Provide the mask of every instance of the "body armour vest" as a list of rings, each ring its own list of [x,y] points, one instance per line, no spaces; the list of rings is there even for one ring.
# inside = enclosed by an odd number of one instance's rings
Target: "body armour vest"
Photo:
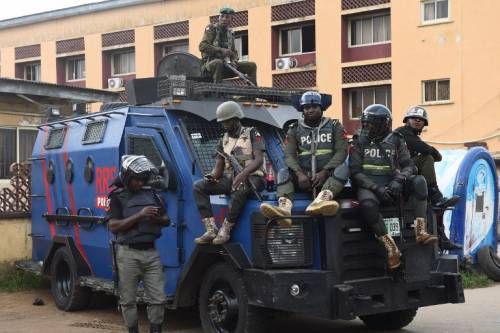
[[[318,127],[313,128],[308,126],[301,120],[298,121],[297,130],[297,138],[299,146],[298,159],[299,164],[302,170],[309,171],[313,170],[312,169],[311,163],[312,159],[311,157],[314,152],[316,156],[316,172],[320,171],[328,162],[333,156],[335,152],[334,149],[333,127],[337,121],[330,118],[324,117]],[[315,152],[312,149],[312,143],[315,142],[316,147]]]
[[[229,155],[233,155],[242,167],[246,167],[253,159],[253,151],[251,139],[251,135],[252,127],[242,127],[240,136],[237,138],[230,137],[226,131],[223,137],[223,149],[225,154]],[[234,172],[229,161],[225,159],[225,169],[227,174],[232,176]],[[254,171],[251,175],[263,176],[265,172],[262,165],[258,170]]]
[[[398,148],[399,142],[398,138],[392,133],[389,133],[382,141],[377,143],[372,141],[372,142],[362,144],[363,158],[363,165],[362,163],[363,173],[365,174],[376,183],[383,186],[389,183],[393,178],[398,166],[396,153]]]
[[[159,224],[150,222],[148,219],[146,219],[137,223],[131,228],[123,232],[117,234],[117,239],[118,243],[122,244],[141,243],[152,242],[161,236],[161,230],[162,226]],[[145,206],[159,206],[154,196],[156,195],[153,190],[148,190],[144,189],[136,193],[132,193],[126,190],[119,194],[120,199],[122,206],[122,214],[123,218],[127,218],[141,211]]]

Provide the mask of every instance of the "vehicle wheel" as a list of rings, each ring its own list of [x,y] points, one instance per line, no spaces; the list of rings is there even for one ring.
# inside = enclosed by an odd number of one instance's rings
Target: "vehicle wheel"
[[[490,278],[495,281],[500,282],[500,259],[493,250],[490,246],[485,246],[477,252],[477,256],[478,262],[481,268],[486,275]]]
[[[263,309],[249,305],[247,294],[241,274],[226,263],[218,263],[208,270],[201,284],[199,295],[199,308],[201,321],[204,332],[231,333],[262,333],[266,331],[268,321]]]
[[[364,316],[360,316],[360,318],[364,323],[368,327],[375,330],[394,330],[402,328],[408,325],[413,320],[417,313],[417,309],[410,309],[406,310],[396,311],[386,313],[371,315]]]
[[[67,247],[63,246],[56,251],[52,260],[50,272],[51,290],[56,306],[63,311],[73,311],[85,308],[88,306],[91,295],[91,290],[86,287],[80,287],[78,284],[78,276],[76,263],[75,263],[71,253]]]

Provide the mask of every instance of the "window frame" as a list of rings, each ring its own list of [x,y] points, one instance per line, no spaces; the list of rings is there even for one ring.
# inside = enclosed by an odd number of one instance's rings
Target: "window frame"
[[[422,0],[421,3],[420,9],[421,15],[421,24],[424,25],[429,25],[441,23],[446,22],[450,22],[451,20],[451,2],[450,0]],[[448,16],[445,18],[437,18],[433,19],[429,20],[425,20],[425,4],[432,3],[434,3],[435,15],[437,17],[437,4],[438,2],[442,2],[444,1],[448,2],[447,3]]]
[[[112,77],[116,77],[136,74],[135,52],[135,49],[130,49],[128,50],[124,50],[110,53],[110,62],[111,70],[110,72]],[[134,71],[132,72],[120,73],[116,73],[114,72],[114,68],[115,56],[126,54],[130,54],[128,53],[132,53],[134,58]]]
[[[173,47],[182,45],[186,45],[187,47],[186,53],[187,52],[189,52],[189,41],[188,39],[179,40],[179,41],[163,43],[161,46],[161,56],[163,57],[167,55],[168,53],[165,52],[167,47]],[[176,52],[178,51],[173,51]]]
[[[370,46],[388,44],[392,43],[392,33],[391,20],[391,16],[390,12],[385,12],[383,13],[373,14],[369,14],[360,16],[356,16],[348,19],[348,48],[353,48]],[[361,42],[361,44],[355,44],[357,45],[352,44],[352,22],[366,19],[367,18],[371,18],[371,37],[372,43],[365,43]],[[390,37],[388,40],[379,42],[373,42],[374,31],[373,26],[373,22],[375,17],[384,17],[384,23],[387,15],[389,21],[390,33]],[[384,25],[384,31],[386,26]],[[361,41],[363,38],[361,35]]]
[[[421,81],[422,101],[422,105],[437,104],[443,104],[450,103],[452,102],[451,93],[451,79],[449,78],[440,78],[442,79],[423,80]],[[429,82],[435,82],[436,84],[436,100],[432,101],[428,101],[426,100],[425,89],[425,84]],[[442,100],[438,99],[439,93],[439,82],[445,82],[443,81],[448,81],[449,87],[449,94],[448,99],[444,100]]]
[[[21,131],[25,130],[32,131],[38,133],[39,131],[37,127],[33,126],[22,126],[14,127],[4,126],[0,126],[0,129],[12,130],[16,130],[15,131],[16,142],[15,161],[11,163],[20,163],[20,150]],[[1,174],[0,176],[0,180],[5,179],[9,179],[9,177],[5,178],[1,178]],[[35,139],[35,144],[36,142],[36,137]]]
[[[79,57],[77,57],[67,58],[65,62],[66,74],[66,82],[71,82],[82,81],[86,80],[86,74],[85,57],[83,56]],[[70,62],[74,61],[73,62],[79,61],[83,61],[83,76],[82,78],[72,79],[69,78],[70,70]]]
[[[303,46],[303,37],[302,28],[308,26],[313,26],[315,29],[315,22],[309,22],[311,23],[306,23],[298,25],[278,28],[278,33],[279,34],[278,41],[279,39],[278,47],[278,51],[279,57],[289,57],[291,56],[307,54],[316,53],[316,37],[315,40],[315,49],[314,51],[306,52],[302,52]],[[282,45],[283,47],[282,38],[282,32],[285,31],[297,30],[298,28],[300,31],[300,47],[301,51],[297,53],[282,53]]]
[[[374,85],[376,86],[369,86],[353,88],[349,89],[348,94],[348,100],[349,108],[348,106],[349,116],[349,120],[352,121],[359,120],[362,118],[360,117],[353,117],[352,115],[353,108],[352,110],[353,105],[352,100],[352,92],[357,91],[361,92],[361,104],[363,110],[364,90],[372,89],[373,91],[373,101],[376,102],[376,89],[379,88],[385,88],[385,105],[390,109],[392,104],[392,100],[390,105],[388,105],[389,98],[393,99],[392,98],[392,86],[390,85],[378,85],[380,86]],[[390,88],[391,92],[390,97],[388,92]]]
[[[247,38],[247,52],[249,53],[248,37],[248,31],[243,32],[241,33],[235,34],[234,38],[235,48],[236,48],[238,52],[238,56],[240,61],[248,61],[249,59],[249,54],[246,54],[244,57],[243,52],[243,36],[246,36]],[[241,44],[241,53],[236,46],[236,40],[239,39],[242,41]]]
[[[26,80],[34,82],[40,82],[41,80],[41,63],[39,62],[31,62],[29,63],[25,63],[23,67],[23,76],[24,80]],[[32,80],[27,78],[27,71],[28,67],[32,68],[34,67],[38,67],[38,71],[37,74],[38,76],[36,80]]]

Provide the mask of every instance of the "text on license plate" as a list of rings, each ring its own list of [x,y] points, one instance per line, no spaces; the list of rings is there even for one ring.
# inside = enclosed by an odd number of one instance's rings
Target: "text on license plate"
[[[389,235],[394,237],[395,236],[399,236],[400,234],[400,228],[399,219],[397,218],[384,218],[384,222],[385,224]]]

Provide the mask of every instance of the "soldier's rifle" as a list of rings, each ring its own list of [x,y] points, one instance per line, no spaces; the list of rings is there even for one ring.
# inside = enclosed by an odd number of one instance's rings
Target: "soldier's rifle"
[[[257,86],[250,80],[248,78],[245,74],[239,71],[229,59],[230,58],[225,58],[224,62],[224,66],[230,70],[236,75],[243,80],[249,85],[253,87]]]
[[[239,162],[238,162],[234,156],[221,152],[217,150],[216,149],[216,154],[220,156],[226,160],[229,161],[233,170],[234,176],[235,176],[242,172],[243,168]],[[255,185],[247,178],[245,183],[250,187],[252,191],[259,201],[263,201],[262,197],[258,191]]]

